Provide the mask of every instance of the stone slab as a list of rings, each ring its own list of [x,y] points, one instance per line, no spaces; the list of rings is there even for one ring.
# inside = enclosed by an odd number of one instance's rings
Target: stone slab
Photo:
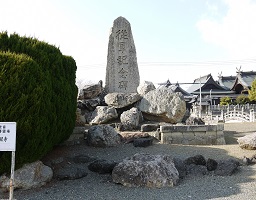
[[[216,132],[217,131],[217,127],[219,126],[216,125],[207,125],[206,130],[207,131],[211,132],[209,131],[215,131]]]
[[[183,137],[183,133],[181,132],[173,132],[171,135],[172,139],[172,143],[175,144],[181,144],[184,138]]]
[[[208,129],[209,128],[205,125],[165,125],[160,127],[161,132],[165,133],[166,132],[190,132],[203,131],[207,131]],[[211,128],[213,128],[212,126]]]
[[[171,144],[172,142],[172,133],[161,133],[161,143],[164,144]]]
[[[194,140],[195,136],[194,132],[184,132],[183,134],[183,138],[187,140]]]
[[[140,82],[140,78],[139,73],[137,61],[136,50],[134,42],[130,23],[123,17],[119,17],[114,20],[113,26],[109,37],[108,50],[107,63],[105,85],[105,89],[107,93],[119,92],[124,93],[137,93],[137,88]]]

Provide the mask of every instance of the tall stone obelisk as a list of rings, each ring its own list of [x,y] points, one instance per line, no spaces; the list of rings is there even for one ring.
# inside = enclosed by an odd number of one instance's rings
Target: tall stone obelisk
[[[111,93],[115,92],[124,93],[136,93],[140,82],[140,79],[138,67],[135,46],[131,29],[130,23],[123,17],[119,17],[114,21],[109,38],[108,51],[107,63],[105,84],[105,88],[106,92]]]

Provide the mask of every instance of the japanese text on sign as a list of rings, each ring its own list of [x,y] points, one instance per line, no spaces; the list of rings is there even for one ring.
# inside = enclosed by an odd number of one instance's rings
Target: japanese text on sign
[[[118,72],[119,76],[122,80],[119,81],[119,85],[118,88],[126,90],[128,82],[127,80],[128,76],[128,68],[127,68],[129,63],[128,56],[126,51],[127,41],[129,39],[128,35],[128,31],[124,29],[121,29],[116,31],[116,36],[118,47],[118,51],[117,62],[120,68],[120,69]]]
[[[0,151],[15,151],[16,149],[16,122],[0,122]]]

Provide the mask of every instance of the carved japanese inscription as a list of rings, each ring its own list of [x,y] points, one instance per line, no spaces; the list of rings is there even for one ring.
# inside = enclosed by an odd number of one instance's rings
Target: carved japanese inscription
[[[115,20],[109,37],[108,52],[108,56],[107,63],[105,88],[108,93],[118,92],[123,93],[132,93],[137,92],[137,88],[139,84],[140,80],[138,67],[137,62],[136,51],[130,24],[124,17],[120,17]]]

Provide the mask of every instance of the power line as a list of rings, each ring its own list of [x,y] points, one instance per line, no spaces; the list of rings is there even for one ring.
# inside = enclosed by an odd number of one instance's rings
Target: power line
[[[139,67],[142,66],[199,66],[211,66],[222,65],[220,66],[229,65],[233,65],[252,64],[256,64],[256,59],[243,59],[241,60],[235,60],[217,61],[204,61],[178,62],[138,62]],[[91,69],[100,68],[106,68],[107,64],[105,63],[101,63],[97,64],[91,64],[79,66],[77,67],[81,68]]]

